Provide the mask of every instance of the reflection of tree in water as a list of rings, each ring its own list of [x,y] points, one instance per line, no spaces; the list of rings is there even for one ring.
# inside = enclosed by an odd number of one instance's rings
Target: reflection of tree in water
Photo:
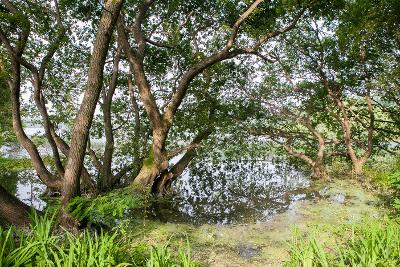
[[[303,189],[309,186],[309,181],[299,172],[292,167],[282,163],[278,164],[274,163],[270,160],[252,161],[225,161],[215,165],[210,161],[204,161],[200,163],[192,164],[190,168],[174,185],[176,195],[172,202],[172,210],[167,215],[165,210],[159,208],[156,214],[167,220],[181,220],[199,223],[235,223],[257,221],[265,221],[273,214],[288,209],[293,201],[311,196],[309,193],[305,194]]]
[[[45,186],[42,184],[33,170],[20,170],[22,171],[4,172],[0,174],[0,184],[11,194],[17,196],[20,200],[29,205],[33,205],[36,209],[42,209],[46,204],[38,197],[45,191]]]

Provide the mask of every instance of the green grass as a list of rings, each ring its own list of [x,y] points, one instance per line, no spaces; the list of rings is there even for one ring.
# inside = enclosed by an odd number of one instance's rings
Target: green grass
[[[384,195],[390,198],[390,201],[395,209],[393,218],[383,218],[379,221],[375,219],[366,219],[363,223],[359,223],[351,226],[347,225],[341,225],[334,237],[336,244],[329,244],[318,239],[322,232],[317,232],[307,237],[301,235],[298,230],[294,232],[292,241],[289,245],[289,259],[285,262],[285,266],[321,267],[336,266],[340,267],[344,266],[365,267],[389,267],[400,266],[400,226],[399,222],[400,200],[400,158],[397,156],[372,159],[365,169],[365,177],[377,188],[383,189]]]
[[[126,239],[120,236],[120,232],[116,231],[110,233],[101,231],[100,234],[86,230],[78,234],[73,234],[64,230],[54,229],[54,218],[47,215],[40,217],[33,213],[31,227],[29,232],[20,231],[12,227],[7,230],[0,227],[0,267],[17,266],[56,266],[87,267],[94,266],[98,267],[105,266],[136,266],[159,267],[179,266],[186,267],[196,266],[196,264],[191,258],[189,240],[185,249],[179,248],[176,256],[170,248],[169,243],[152,247],[148,247],[140,246],[135,249],[128,251],[127,249]]]
[[[196,262],[192,260],[191,255],[191,251],[190,244],[188,238],[186,240],[186,248],[179,247],[178,252],[178,257],[174,257],[171,251],[170,246],[170,240],[164,244],[150,247],[150,254],[148,259],[146,263],[146,267],[171,267],[169,266],[178,267],[194,267],[199,265]]]
[[[290,245],[290,259],[284,264],[287,266],[320,267],[336,266],[379,267],[389,267],[400,266],[400,224],[396,220],[386,218],[380,221],[372,221],[352,226],[348,231],[350,234],[350,238],[342,243],[332,247],[328,247],[317,239],[315,234],[308,239],[300,236],[298,232],[295,233],[292,243]]]

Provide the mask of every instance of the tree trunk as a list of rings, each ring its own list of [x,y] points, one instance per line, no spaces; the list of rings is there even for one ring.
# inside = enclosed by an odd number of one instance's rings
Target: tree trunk
[[[173,181],[181,175],[186,168],[196,155],[196,151],[192,150],[186,152],[184,156],[169,170],[164,171],[155,181],[153,185],[152,192],[159,195],[163,195],[168,192],[170,188]]]
[[[29,214],[34,209],[22,202],[17,198],[9,193],[0,184],[0,224],[4,226],[7,224],[11,224],[19,228],[23,228],[28,227],[30,223]]]
[[[96,192],[96,186],[92,180],[89,173],[85,167],[83,165],[80,181],[80,185],[81,189],[87,192],[88,190],[91,194]],[[59,150],[63,153],[66,158],[68,158],[70,148],[68,144],[58,135],[54,129],[53,125],[50,129],[53,138]]]
[[[170,188],[173,181],[181,175],[190,163],[197,155],[196,148],[200,145],[202,141],[208,138],[214,131],[214,127],[211,126],[206,129],[198,133],[190,144],[190,145],[186,147],[186,152],[182,157],[171,169],[163,171],[163,173],[159,176],[157,178],[154,183],[152,188],[152,192],[156,194],[161,195],[165,194]],[[214,112],[214,108],[213,106],[210,112],[210,117]],[[176,153],[172,153],[169,157],[174,157]],[[178,151],[182,151],[179,148]]]
[[[104,88],[103,95],[103,105],[102,103],[103,114],[104,128],[106,141],[103,156],[103,163],[100,171],[99,190],[104,192],[109,190],[112,186],[113,180],[112,167],[112,163],[114,148],[114,133],[113,131],[111,110],[112,106],[112,101],[117,85],[118,74],[121,49],[118,47],[114,58],[112,74],[111,80],[108,89]]]
[[[312,167],[312,172],[311,177],[318,179],[328,179],[328,177],[324,164],[324,159],[325,141],[322,135],[317,131],[313,128],[308,128],[311,129],[314,135],[318,140],[319,149],[317,154],[317,158],[316,158],[313,166]],[[311,124],[309,124],[310,126],[311,127]]]
[[[20,85],[21,67],[17,60],[17,59],[12,58],[11,62],[13,75],[12,79],[9,83],[9,85],[11,92],[12,112],[13,128],[17,138],[19,142],[25,149],[28,153],[32,161],[33,166],[38,176],[43,183],[47,186],[52,189],[59,190],[62,188],[62,182],[61,178],[56,176],[49,172],[44,163],[38,151],[36,145],[32,141],[26,134],[23,128],[22,123],[20,109]]]
[[[325,180],[329,178],[328,177],[325,167],[321,164],[316,163],[312,168],[311,178],[317,179],[321,179]]]
[[[69,202],[73,197],[79,194],[79,179],[81,174],[89,133],[95,110],[102,87],[103,79],[103,70],[109,45],[114,27],[121,9],[123,0],[106,0],[104,11],[100,20],[90,63],[88,77],[87,86],[81,106],[75,120],[72,136],[68,162],[66,167],[62,193],[61,212],[60,222],[67,227],[76,227],[76,223],[68,213],[66,209]]]
[[[372,154],[373,148],[373,138],[374,124],[375,118],[372,105],[372,100],[369,91],[366,96],[366,99],[369,116],[369,125],[366,127],[368,135],[367,140],[367,149],[361,157],[358,157],[354,148],[353,147],[352,142],[351,123],[349,118],[347,115],[347,111],[345,106],[342,100],[332,91],[331,86],[325,74],[321,70],[320,74],[325,88],[328,92],[328,95],[334,103],[343,117],[341,120],[338,115],[336,118],[341,124],[343,131],[343,135],[348,154],[352,162],[354,171],[356,175],[361,175],[363,172],[363,166]]]
[[[356,176],[359,176],[363,174],[363,167],[365,162],[362,160],[356,160],[358,161],[353,161],[353,166],[354,172]]]
[[[51,123],[45,104],[42,93],[42,83],[43,83],[40,79],[38,74],[34,73],[33,75],[34,93],[34,98],[36,105],[42,117],[43,124],[45,132],[45,135],[51,148],[55,165],[59,176],[62,177],[64,176],[64,168],[62,164],[57,146],[53,137],[51,134]]]
[[[159,165],[154,162],[147,161],[150,159],[148,158],[146,159],[145,159],[142,167],[139,173],[135,178],[132,185],[140,190],[148,187],[152,185],[154,181],[160,172],[160,170]]]

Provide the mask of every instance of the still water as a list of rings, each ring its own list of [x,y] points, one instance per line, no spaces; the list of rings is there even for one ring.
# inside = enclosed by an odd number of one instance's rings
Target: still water
[[[268,221],[276,214],[290,209],[296,201],[317,198],[320,194],[310,189],[310,182],[302,172],[289,165],[280,159],[272,157],[268,159],[258,160],[224,161],[214,164],[211,160],[193,164],[174,184],[172,196],[155,204],[152,209],[152,216],[165,222],[181,222],[198,224],[209,223],[225,224],[240,223],[254,223]]]
[[[316,198],[320,195],[310,188],[310,182],[304,173],[279,158],[271,157],[261,160],[249,160],[221,161],[215,164],[210,159],[192,163],[184,174],[173,184],[171,194],[166,198],[157,200],[150,208],[150,217],[166,222],[202,224],[206,223],[217,224],[254,223],[268,221],[276,214],[290,209],[296,201]],[[47,205],[39,196],[47,189],[40,182],[32,169],[18,172],[6,172],[0,173],[0,183],[10,192],[14,194],[25,203],[41,210]],[[13,153],[5,153],[16,157],[22,157],[14,151]]]
[[[30,206],[32,206],[39,210],[43,210],[47,205],[45,201],[39,197],[45,192],[46,188],[40,181],[33,170],[23,170],[23,171],[13,172],[4,172],[0,173],[0,184],[9,192],[13,194],[17,197],[23,202]]]

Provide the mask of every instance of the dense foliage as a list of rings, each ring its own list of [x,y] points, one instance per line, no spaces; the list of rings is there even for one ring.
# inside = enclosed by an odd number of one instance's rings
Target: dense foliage
[[[172,266],[193,267],[197,265],[191,258],[190,253],[190,245],[187,239],[185,247],[180,248],[177,254],[173,255],[168,243],[155,247],[150,247],[136,246],[131,252],[119,229],[113,233],[102,232],[98,233],[86,230],[78,234],[73,234],[65,230],[61,230],[62,232],[58,233],[54,226],[54,219],[46,215],[41,218],[36,214],[32,214],[31,232],[27,233],[13,228],[6,230],[0,227],[0,265],[5,267],[12,266],[87,266],[85,267],[99,266],[142,266],[151,267]]]
[[[389,187],[395,199],[390,204],[398,209],[400,205],[398,194],[400,179],[397,165],[381,172],[372,162],[380,157],[398,157],[400,138],[400,2],[395,0],[277,0],[157,1],[151,0],[49,1],[1,0],[0,8],[0,153],[10,151],[19,146],[26,152],[17,160],[0,155],[1,195],[0,217],[19,226],[27,223],[28,206],[15,198],[16,183],[25,179],[9,173],[22,168],[33,169],[41,183],[47,187],[45,194],[57,198],[55,207],[60,208],[57,218],[62,226],[72,230],[82,227],[98,226],[111,228],[121,223],[126,212],[135,213],[135,208],[147,208],[149,196],[164,196],[189,166],[208,161],[214,164],[233,159],[258,160],[276,154],[303,168],[316,180],[335,179],[335,163],[351,166],[344,175],[367,182],[372,175],[378,184]],[[81,237],[65,232],[65,238],[52,234],[51,222],[36,218],[31,233],[0,230],[0,265],[70,265],[76,260],[99,266],[116,265],[129,259],[115,242],[118,234],[93,235],[85,231]],[[365,229],[357,230],[358,237],[348,242],[333,255],[327,255],[316,241],[294,244],[292,264],[329,265],[329,257],[343,265],[397,265],[398,225],[390,220],[387,226],[371,226],[371,233]],[[180,261],[173,258],[167,246],[152,249],[142,263],[150,266],[191,265],[190,254],[181,252]],[[386,240],[388,244],[376,243],[374,238]],[[219,180],[215,174],[211,184]],[[383,261],[371,263],[376,258]],[[372,244],[363,244],[364,239]]]

